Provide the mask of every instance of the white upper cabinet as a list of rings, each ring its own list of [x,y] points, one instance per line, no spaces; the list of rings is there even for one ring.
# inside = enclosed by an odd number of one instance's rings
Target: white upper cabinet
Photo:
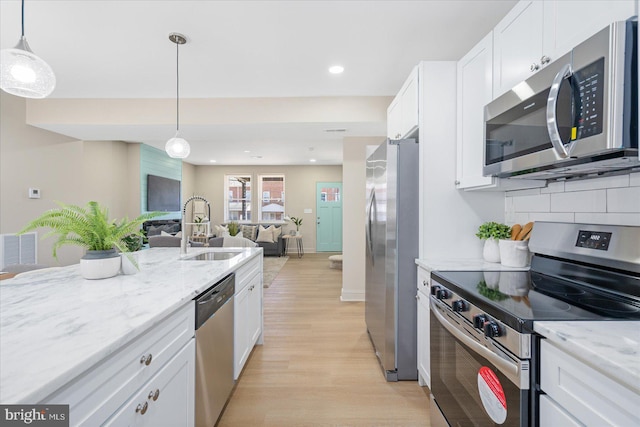
[[[457,154],[456,187],[463,189],[494,185],[495,178],[483,176],[483,171],[484,119],[483,114],[484,106],[492,100],[492,57],[493,53],[492,38],[492,33],[490,33],[466,55],[457,64]]]
[[[637,13],[634,0],[593,0],[578,2],[557,0],[559,1],[544,1],[543,32],[543,52],[553,60],[567,53],[574,47],[611,23],[617,21],[626,20]]]
[[[541,61],[543,54],[543,1],[521,1],[503,18],[494,29],[494,56],[493,97],[496,98],[530,76],[542,66]]]
[[[419,82],[418,77],[418,67],[415,67],[405,82],[397,95],[387,109],[387,136],[391,139],[401,139],[410,136],[417,130],[419,114],[418,99]]]
[[[490,33],[466,55],[457,64],[457,148],[456,185],[457,189],[500,191],[518,189],[541,187],[545,186],[545,181],[523,180],[508,180],[492,177],[483,177],[484,141],[484,106],[492,100],[493,53],[492,34]]]
[[[580,1],[558,0],[521,0],[494,29],[494,76],[493,99],[498,97],[545,66],[568,52],[574,47],[614,21],[625,20],[637,13],[635,0],[598,0]]]

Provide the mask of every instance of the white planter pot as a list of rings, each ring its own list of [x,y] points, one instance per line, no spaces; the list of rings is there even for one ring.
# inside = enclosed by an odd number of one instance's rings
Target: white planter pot
[[[107,251],[87,251],[87,253],[80,261],[80,268],[83,278],[92,280],[97,279],[102,279],[115,276],[120,272],[121,264],[121,256],[114,250]]]
[[[500,252],[498,242],[498,240],[491,238],[486,239],[483,249],[483,257],[485,261],[490,262],[496,263],[500,262]]]
[[[131,275],[136,274],[139,270],[138,252],[129,252],[127,253],[121,253],[121,273],[125,275]],[[135,262],[135,265],[132,261],[132,258]],[[138,267],[135,267],[137,263]]]

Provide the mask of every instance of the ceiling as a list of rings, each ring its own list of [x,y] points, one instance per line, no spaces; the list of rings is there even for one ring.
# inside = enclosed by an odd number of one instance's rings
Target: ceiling
[[[27,0],[25,4],[25,34],[34,52],[47,61],[56,72],[57,86],[50,98],[131,99],[176,99],[176,46],[168,40],[168,33],[179,32],[187,36],[189,43],[180,47],[180,98],[256,98],[394,96],[413,67],[421,60],[457,60],[491,30],[516,2],[507,0],[383,1],[82,1]],[[317,164],[341,164],[343,137],[385,135],[385,122],[379,119],[355,124],[346,122],[287,123],[286,118],[276,123],[192,123],[181,111],[181,134],[192,144],[192,155],[185,161],[195,164],[208,164],[212,158],[219,164],[309,164],[310,157],[317,158]],[[80,139],[142,142],[161,148],[174,133],[166,126],[111,126],[62,123],[51,130]],[[20,1],[0,0],[0,48],[13,47],[20,36]],[[336,64],[344,66],[344,74],[330,75],[328,67]],[[326,132],[327,129],[347,129],[343,132]],[[276,154],[267,160],[266,153]]]

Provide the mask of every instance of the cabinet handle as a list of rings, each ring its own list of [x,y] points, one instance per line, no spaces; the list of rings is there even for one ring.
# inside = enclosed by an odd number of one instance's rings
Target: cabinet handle
[[[158,388],[157,390],[156,388],[155,393],[153,390],[149,392],[148,399],[155,401],[157,401],[158,398],[160,393]]]
[[[550,63],[551,62],[551,58],[545,55],[543,55],[540,60],[542,65]]]
[[[453,183],[457,186],[460,185],[460,181],[458,180],[457,180]]]
[[[147,355],[149,356],[142,355],[140,359],[140,364],[145,364],[143,365],[149,366],[152,360],[152,354]]]
[[[144,415],[147,411],[148,407],[148,403],[146,402],[143,403],[145,404],[138,404],[135,410],[136,413],[141,413],[139,414]]]
[[[418,294],[415,296],[416,300],[419,300],[420,298],[420,297]]]
[[[540,68],[539,64],[533,63],[532,65],[531,63],[530,70],[532,72],[536,71]]]
[[[427,281],[425,280],[423,280],[422,284],[424,285],[422,286],[427,286]]]

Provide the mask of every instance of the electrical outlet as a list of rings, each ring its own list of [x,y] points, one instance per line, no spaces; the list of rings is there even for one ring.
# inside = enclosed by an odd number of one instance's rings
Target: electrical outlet
[[[310,208],[305,208],[303,212],[306,214],[310,214],[312,213],[312,209]]]

